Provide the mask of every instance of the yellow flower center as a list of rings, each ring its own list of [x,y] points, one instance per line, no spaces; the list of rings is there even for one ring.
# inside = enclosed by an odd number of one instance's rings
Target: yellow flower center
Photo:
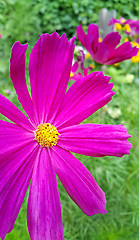
[[[131,31],[131,30],[129,25],[127,24],[123,27],[123,31],[127,30],[125,31],[129,32]]]
[[[137,46],[135,47],[139,48],[139,43],[135,42],[131,42],[132,44],[132,46]]]
[[[116,30],[121,30],[122,28],[121,24],[119,23],[115,23]]]
[[[88,53],[86,53],[85,57],[86,59],[91,58],[91,55]]]
[[[129,40],[127,37],[124,39],[124,42],[130,41]]]
[[[139,50],[137,55],[132,57],[131,60],[131,62],[135,63],[139,62]]]
[[[74,74],[71,70],[70,75],[71,78],[72,76],[73,78]]]
[[[95,68],[95,65],[93,64],[89,64],[89,67],[94,68]]]
[[[40,124],[37,128],[35,132],[35,140],[37,140],[39,144],[43,147],[53,147],[51,146],[56,145],[59,138],[58,135],[60,135],[57,130],[58,129],[49,123],[43,123],[45,124]]]

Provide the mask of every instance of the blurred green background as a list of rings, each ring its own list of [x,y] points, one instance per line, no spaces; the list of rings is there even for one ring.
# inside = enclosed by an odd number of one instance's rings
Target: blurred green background
[[[106,194],[107,202],[107,209],[108,213],[105,215],[98,215],[89,217],[83,214],[67,195],[60,182],[58,181],[61,200],[65,240],[135,240],[139,240],[139,90],[138,67],[138,63],[134,64],[128,60],[116,66],[110,66],[105,69],[107,75],[111,76],[111,81],[115,83],[114,88],[116,94],[111,102],[85,121],[86,122],[113,124],[122,124],[127,127],[128,131],[132,136],[130,140],[133,145],[130,156],[125,156],[122,158],[111,157],[99,158],[92,158],[75,154],[78,159],[88,168]],[[132,18],[136,20],[139,10],[139,2],[134,0],[120,0],[98,1],[86,0],[82,1],[76,0],[59,0],[55,1],[41,0],[0,0],[0,34],[3,36],[0,39],[0,93],[7,97],[18,107],[22,110],[21,106],[18,101],[9,76],[9,63],[12,45],[16,41],[23,43],[29,42],[29,46],[27,52],[27,66],[30,51],[41,33],[51,33],[56,30],[59,34],[66,33],[69,38],[76,34],[76,25],[83,24],[86,28],[88,24],[93,22],[98,23],[98,18],[100,10],[105,7],[109,10],[117,10],[117,18],[122,16],[128,19]],[[27,230],[26,217],[26,211],[28,195],[28,190],[18,217],[13,231],[7,235],[6,240],[30,240]],[[29,82],[28,71],[26,68],[27,81]],[[5,119],[2,115],[0,119]],[[77,40],[75,44],[79,44]]]

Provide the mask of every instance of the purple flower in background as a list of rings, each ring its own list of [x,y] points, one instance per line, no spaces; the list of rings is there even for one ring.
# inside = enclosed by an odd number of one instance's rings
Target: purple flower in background
[[[14,123],[0,120],[0,229],[0,237],[4,240],[7,233],[12,230],[30,182],[31,181],[27,210],[27,220],[28,228],[31,240],[42,240],[46,239],[59,240],[64,239],[62,223],[60,200],[57,186],[56,175],[58,176],[64,187],[71,198],[81,209],[87,215],[102,214],[106,214],[106,202],[105,195],[91,174],[80,161],[75,158],[69,151],[95,157],[101,157],[106,155],[122,157],[125,154],[130,154],[129,150],[132,146],[127,140],[130,136],[122,125],[78,124],[109,102],[114,94],[111,90],[113,84],[109,83],[110,77],[104,76],[102,72],[95,72],[74,83],[66,93],[66,91],[70,75],[72,61],[74,48],[74,37],[68,42],[65,33],[60,38],[55,31],[52,35],[43,34],[36,43],[31,53],[29,61],[29,70],[31,89],[31,97],[28,91],[25,76],[25,54],[28,44],[22,45],[18,42],[13,45],[12,50],[10,70],[10,75],[19,100],[29,118],[28,118],[14,105],[7,99],[0,94],[0,113]]]
[[[110,20],[110,21],[108,25],[113,25],[116,30],[121,30],[125,31],[126,34],[132,36],[139,35],[139,20],[135,20],[131,19],[126,20],[122,17],[121,16],[120,20],[114,19],[114,18]]]
[[[85,56],[84,49],[81,47],[78,46],[75,48],[77,52],[76,60],[77,58],[78,67],[82,70],[84,70]]]
[[[125,22],[124,24],[126,25],[124,26],[129,25],[131,30],[129,31],[131,32],[126,31],[125,30],[126,34],[133,36],[135,35],[139,35],[139,20],[135,21],[135,20],[130,19],[126,21]]]
[[[71,79],[76,81],[81,79],[83,77],[87,76],[90,69],[91,71],[92,69],[92,67],[85,68],[84,67],[83,72],[82,74],[79,70],[78,72],[78,67],[76,63],[78,62],[75,62],[72,67],[71,70],[71,74],[70,75]]]
[[[108,24],[109,26],[112,25],[113,26],[113,30],[115,31],[119,31],[120,30],[125,31],[125,33],[129,35],[131,33],[131,29],[129,25],[124,23],[126,22],[125,18],[121,17],[119,20],[112,18]]]
[[[110,21],[109,25],[117,22],[118,23],[119,23],[123,25],[125,23],[126,19],[124,17],[120,17],[119,21],[118,19],[111,18],[113,19],[111,20]]]
[[[138,51],[136,47],[132,47],[131,43],[130,42],[126,42],[122,44],[118,47],[117,46],[120,42],[121,37],[119,33],[118,32],[114,32],[110,33],[104,38],[102,42],[99,42],[99,30],[97,25],[95,24],[89,24],[88,29],[88,31],[87,35],[83,30],[81,25],[77,27],[77,37],[84,47],[87,49],[91,56],[93,60],[101,64],[109,65],[124,61],[124,60],[129,59],[136,55]]]
[[[126,19],[122,17],[121,16],[119,20],[114,18],[112,18],[108,24],[109,25],[113,25],[117,23],[120,24],[119,27],[120,28],[120,25],[124,25],[124,24],[126,21]],[[118,25],[117,24],[117,26],[118,26]],[[119,29],[119,30],[120,30],[121,29]]]
[[[77,80],[78,80],[84,76],[87,76],[89,71],[93,70],[92,69],[91,65],[90,67],[89,65],[86,69],[84,65],[85,65],[85,56],[84,49],[81,47],[77,46],[75,49],[76,60],[72,66],[70,75],[71,79],[76,81]]]

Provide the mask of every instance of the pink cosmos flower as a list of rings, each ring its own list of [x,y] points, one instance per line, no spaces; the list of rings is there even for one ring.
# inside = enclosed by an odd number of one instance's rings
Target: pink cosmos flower
[[[81,25],[77,27],[77,37],[84,47],[87,49],[91,56],[93,60],[101,64],[109,65],[124,61],[124,60],[129,59],[136,55],[138,51],[136,47],[132,47],[132,46],[130,42],[126,42],[122,44],[118,47],[117,46],[120,42],[121,37],[119,33],[118,32],[114,32],[110,33],[104,38],[102,42],[99,42],[99,33],[98,26],[95,24],[90,24],[88,27],[88,31],[87,35],[83,30]]]
[[[64,239],[61,212],[60,201],[56,178],[56,173],[70,197],[81,209],[87,215],[102,214],[106,214],[106,202],[105,195],[89,171],[69,151],[89,156],[100,157],[107,155],[121,157],[125,154],[129,154],[129,150],[132,145],[126,140],[130,137],[125,128],[121,125],[78,124],[100,108],[109,102],[114,94],[111,90],[113,84],[109,83],[110,77],[106,77],[100,72],[95,72],[74,83],[66,93],[66,91],[70,75],[72,61],[74,48],[74,37],[68,42],[65,33],[60,38],[55,31],[52,35],[43,34],[36,43],[31,53],[29,61],[29,70],[31,89],[31,97],[27,88],[25,77],[25,54],[28,44],[22,45],[18,42],[13,45],[12,50],[10,70],[10,75],[19,100],[28,117],[24,114],[4,96],[0,95],[0,113],[14,123],[0,120],[0,228],[0,237],[4,240],[7,233],[12,230],[30,182],[31,181],[27,210],[27,220],[28,228],[31,240],[42,240],[46,239],[59,240]]]

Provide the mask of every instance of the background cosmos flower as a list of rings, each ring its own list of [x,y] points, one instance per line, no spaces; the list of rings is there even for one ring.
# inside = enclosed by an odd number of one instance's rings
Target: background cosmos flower
[[[25,54],[28,44],[22,45],[18,42],[13,45],[11,58],[10,75],[19,100],[28,116],[28,118],[4,96],[0,95],[0,113],[13,122],[0,121],[0,237],[4,240],[7,233],[12,230],[29,184],[31,180],[27,211],[27,221],[29,233],[32,240],[36,240],[53,239],[57,240],[64,239],[61,212],[60,201],[56,179],[56,173],[72,200],[78,205],[85,214],[89,215],[106,213],[106,201],[104,193],[84,165],[75,158],[69,151],[90,156],[101,157],[106,155],[122,157],[125,154],[129,154],[129,150],[132,146],[127,140],[129,136],[125,128],[121,125],[79,124],[81,122],[100,108],[109,102],[114,93],[111,90],[113,84],[109,83],[110,77],[106,77],[100,72],[95,72],[74,83],[66,93],[67,86],[70,76],[74,47],[74,37],[68,42],[65,33],[60,38],[55,31],[52,35],[43,34],[36,43],[31,53],[29,63],[29,70],[31,89],[31,98],[26,85],[25,74]],[[44,130],[40,135],[42,138],[47,137],[47,143],[53,145],[49,147],[41,146],[38,141],[37,133],[35,134],[36,129],[41,127],[43,123],[47,123],[52,131]],[[55,126],[60,135],[58,141],[54,140],[56,145],[52,144],[51,139],[53,132]]]
[[[88,28],[88,32],[86,35],[83,30],[81,25],[77,27],[77,37],[83,46],[87,49],[91,56],[93,60],[101,64],[109,65],[124,61],[124,60],[129,59],[136,55],[138,51],[135,46],[133,48],[130,42],[126,42],[122,44],[118,47],[117,46],[120,42],[121,37],[119,33],[117,32],[113,32],[106,35],[102,42],[99,42],[99,30],[97,25],[92,23],[93,24],[89,24]]]
[[[127,35],[129,35],[133,37],[133,36],[138,35],[139,35],[139,20],[135,20],[131,19],[125,20],[124,18],[120,18],[120,20],[114,19],[113,17],[109,23],[109,25],[115,25],[117,30],[123,29]]]
[[[75,49],[76,56],[75,54],[76,61],[73,64],[71,68],[71,71],[70,76],[72,80],[76,80],[75,81],[80,79],[81,77],[82,79],[82,73],[83,71],[83,76],[87,76],[90,69],[91,71],[92,69],[92,67],[88,66],[89,67],[85,68],[85,56],[84,49],[81,47],[77,46]]]

